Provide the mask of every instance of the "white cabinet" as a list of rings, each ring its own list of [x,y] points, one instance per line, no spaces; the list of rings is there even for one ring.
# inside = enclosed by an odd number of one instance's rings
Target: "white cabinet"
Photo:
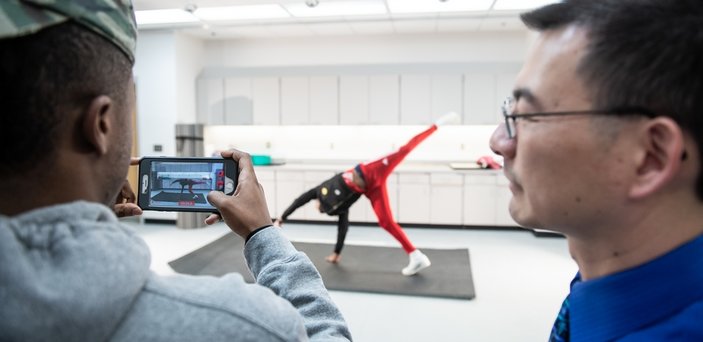
[[[473,73],[464,75],[464,124],[495,124],[501,122],[502,118],[502,114],[500,108],[505,98],[511,95],[516,75],[513,73]]]
[[[293,202],[297,198],[306,190],[304,187],[304,171],[276,171],[276,192],[275,204],[277,211],[276,217],[280,217],[283,213]],[[305,214],[304,209],[300,208],[287,218],[301,220],[305,219]]]
[[[512,194],[509,188],[509,182],[504,176],[500,175],[501,176],[497,176],[495,189],[496,189],[495,201],[496,205],[496,225],[501,226],[519,226],[512,218],[509,212],[509,206],[512,196]]]
[[[366,124],[376,125],[397,124],[400,122],[400,97],[399,90],[400,84],[400,80],[399,75],[373,75],[368,78],[369,85],[368,116]]]
[[[516,74],[509,71],[497,71],[487,70],[467,73],[456,72],[430,73],[381,74],[370,70],[368,74],[276,76],[262,76],[218,78],[198,78],[197,83],[197,121],[205,124],[218,125],[339,125],[428,125],[448,111],[460,113],[463,125],[493,125],[501,121],[500,104],[511,92]]]
[[[349,214],[349,220],[352,222],[373,222],[375,218],[370,202],[363,194],[355,204],[350,207]]]
[[[285,125],[305,125],[309,123],[309,77],[281,77],[281,123]]]
[[[501,99],[499,101],[496,95],[496,79],[495,74],[466,74],[464,82],[464,116],[463,120],[464,124],[495,124],[499,122],[500,114],[498,111]],[[509,95],[509,92],[504,95]]]
[[[369,91],[368,76],[340,76],[339,83],[339,116],[340,124],[345,125],[362,125],[367,123],[369,116]]]
[[[429,174],[421,173],[416,174],[412,173],[404,174],[402,173],[398,175],[398,212],[397,221],[404,223],[426,223],[430,222],[430,178]]]
[[[400,124],[419,125],[424,125],[428,124],[432,121],[431,112],[431,87],[429,75],[419,75],[407,74],[401,76],[400,97],[400,108],[401,112],[400,119]]]
[[[258,77],[252,79],[253,115],[253,125],[276,125],[280,124],[280,96],[279,77]]]
[[[310,105],[309,124],[314,125],[335,125],[339,123],[338,78],[335,76],[317,76],[309,78],[310,90],[309,96],[310,100]]]
[[[315,200],[309,202],[297,210],[305,212],[304,213],[305,220],[326,221],[336,221],[338,216],[332,216],[319,212],[319,202]],[[324,171],[305,171],[303,176],[304,182],[304,192],[317,186],[334,175],[334,172]]]
[[[500,106],[506,98],[512,94],[513,89],[516,76],[515,74],[505,73],[500,73],[496,75],[496,104],[500,109]],[[502,120],[502,115],[500,112],[499,116]]]
[[[433,122],[447,112],[455,112],[461,115],[463,108],[463,76],[455,74],[449,74],[445,75],[433,75],[431,82],[431,103],[432,107],[431,112],[431,121]]]
[[[224,124],[229,125],[251,125],[253,122],[253,110],[252,87],[251,79],[247,78],[228,78],[224,80]]]
[[[260,167],[255,168],[255,173],[259,182],[262,186],[264,190],[266,201],[271,218],[277,217],[278,213],[276,209],[276,186],[275,171],[271,170],[265,170]]]
[[[391,174],[387,180],[387,192],[392,212],[395,219],[398,220],[399,206],[398,181],[398,174]],[[370,221],[377,222],[377,218],[371,209],[371,216]]]
[[[430,224],[441,224],[462,225],[463,191],[463,176],[459,174],[439,173],[430,174]]]
[[[496,226],[496,214],[497,202],[496,197],[498,192],[496,186],[496,174],[487,174],[485,175],[464,175],[463,208],[463,224],[469,226]]]
[[[220,125],[224,124],[224,80],[220,78],[200,78],[197,82],[197,121],[200,123],[212,125]]]

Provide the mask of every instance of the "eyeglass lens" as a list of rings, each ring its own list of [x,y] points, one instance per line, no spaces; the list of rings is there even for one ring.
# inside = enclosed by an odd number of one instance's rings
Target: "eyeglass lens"
[[[509,139],[510,138],[514,138],[516,133],[515,118],[508,116],[514,113],[515,101],[512,97],[505,98],[502,108],[502,110]]]

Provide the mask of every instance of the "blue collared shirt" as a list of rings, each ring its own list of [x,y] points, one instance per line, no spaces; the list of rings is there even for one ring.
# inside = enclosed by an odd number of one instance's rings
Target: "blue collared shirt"
[[[581,281],[579,273],[572,283],[570,297],[570,333],[571,341],[703,341],[703,235],[647,263],[622,272],[587,281]]]

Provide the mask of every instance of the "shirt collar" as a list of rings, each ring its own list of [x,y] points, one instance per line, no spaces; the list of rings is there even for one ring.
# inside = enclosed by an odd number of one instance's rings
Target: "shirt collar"
[[[671,316],[697,299],[703,298],[703,235],[647,263],[622,272],[587,281],[581,281],[578,273],[572,284],[570,297],[570,333],[573,341],[602,341],[615,339]]]

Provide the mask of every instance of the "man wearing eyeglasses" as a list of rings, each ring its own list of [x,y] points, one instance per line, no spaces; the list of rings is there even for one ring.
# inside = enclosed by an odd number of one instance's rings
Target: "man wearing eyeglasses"
[[[516,81],[512,96],[503,106],[504,121],[491,136],[490,147],[504,158],[504,172],[513,195],[509,208],[512,217],[523,226],[558,231],[567,237],[570,252],[579,269],[552,329],[550,341],[642,341],[703,340],[703,176],[701,170],[701,155],[703,139],[703,111],[700,104],[703,94],[703,7],[699,0],[568,0],[523,14],[522,21],[540,33]]]

